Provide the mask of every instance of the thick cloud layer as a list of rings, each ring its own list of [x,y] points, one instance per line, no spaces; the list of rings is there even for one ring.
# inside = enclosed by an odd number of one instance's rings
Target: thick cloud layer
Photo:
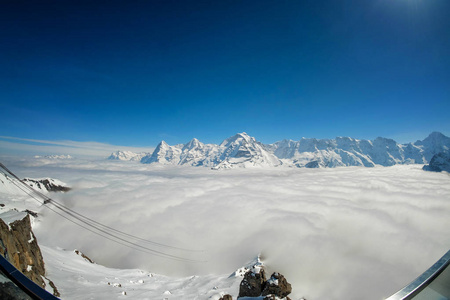
[[[271,270],[282,272],[293,285],[293,298],[304,296],[308,299],[378,299],[388,296],[407,284],[432,264],[450,248],[448,229],[450,225],[450,176],[446,173],[423,172],[420,165],[371,168],[354,167],[331,169],[241,169],[221,171],[189,167],[165,167],[126,162],[85,162],[75,161],[41,165],[35,160],[32,165],[26,162],[16,163],[10,167],[22,176],[53,177],[66,182],[75,189],[66,194],[56,194],[55,199],[83,214],[112,227],[158,242],[184,248],[205,250],[202,252],[191,252],[154,247],[154,249],[178,256],[208,261],[204,263],[186,263],[150,255],[108,241],[69,222],[45,208],[40,211],[44,216],[35,228],[40,243],[71,249],[78,248],[99,263],[120,268],[142,268],[151,272],[176,276],[215,273],[230,273],[260,253]]]

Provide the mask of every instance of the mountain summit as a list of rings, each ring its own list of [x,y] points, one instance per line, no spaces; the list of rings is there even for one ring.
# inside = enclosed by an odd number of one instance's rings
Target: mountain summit
[[[220,145],[210,144],[204,144],[194,138],[189,142],[183,145],[171,146],[163,141],[159,144],[153,153],[142,158],[141,163],[156,163],[180,165],[203,166],[211,167],[217,169],[239,167],[275,166],[280,164],[279,158],[265,150],[265,146],[245,133],[239,133],[225,140]]]
[[[148,164],[154,163],[178,165],[204,166],[216,169],[243,167],[271,167],[282,166],[316,168],[321,167],[357,166],[373,167],[378,166],[391,166],[397,164],[427,164],[435,154],[450,150],[450,138],[438,132],[433,132],[424,140],[406,144],[400,144],[391,139],[379,137],[373,140],[360,140],[348,137],[339,137],[332,139],[303,138],[298,141],[284,140],[271,144],[263,144],[244,132],[228,138],[218,145],[214,144],[204,144],[195,138],[185,144],[171,146],[162,140],[153,152],[142,157],[141,163]],[[116,159],[117,156],[124,157],[125,155],[112,154],[109,159]],[[127,157],[140,157],[127,153]]]
[[[175,146],[171,146],[166,143],[165,141],[161,141],[155,149],[153,153],[151,154],[147,154],[146,156],[142,157],[141,162],[144,163],[151,163],[172,164],[178,164],[181,151],[180,149]]]

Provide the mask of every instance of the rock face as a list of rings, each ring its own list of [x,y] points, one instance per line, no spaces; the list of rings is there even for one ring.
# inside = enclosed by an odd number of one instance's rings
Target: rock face
[[[238,298],[243,297],[257,297],[261,295],[263,291],[266,280],[265,272],[263,268],[258,268],[256,271],[254,267],[254,269],[250,270],[245,274],[243,279],[240,284],[239,294]]]
[[[52,293],[56,296],[60,296],[59,293],[53,283],[49,279],[45,277],[45,268],[43,258],[35,236],[31,228],[30,218],[29,214],[16,212],[19,218],[11,222],[5,221],[0,217],[0,254],[2,255],[17,269],[34,282],[43,288],[45,288],[46,284],[44,278],[48,281],[54,292]]]
[[[239,293],[238,298],[249,297],[264,297],[264,299],[280,299],[284,298],[289,299],[287,296],[291,293],[292,289],[291,284],[287,282],[284,276],[277,272],[273,273],[270,278],[266,281],[265,275],[265,271],[263,267],[255,267],[246,272],[242,281],[241,281]]]
[[[441,152],[437,154],[436,154],[432,157],[429,165],[425,165],[422,170],[429,171],[438,172],[445,171],[450,173],[450,152]]]
[[[161,141],[155,149],[153,153],[145,156],[141,158],[141,163],[148,164],[154,163],[167,164],[178,164],[180,159],[180,155],[182,151],[178,146],[172,146],[168,145],[165,141]]]
[[[284,276],[279,273],[276,272],[272,274],[272,275],[266,283],[264,289],[262,293],[262,296],[273,295],[277,297],[283,298],[288,296],[291,293],[292,289],[291,284],[287,282],[287,281]]]
[[[40,179],[24,178],[22,181],[34,189],[38,191],[42,191],[55,192],[65,192],[70,191],[71,188],[61,181],[57,180],[58,179],[46,178]]]

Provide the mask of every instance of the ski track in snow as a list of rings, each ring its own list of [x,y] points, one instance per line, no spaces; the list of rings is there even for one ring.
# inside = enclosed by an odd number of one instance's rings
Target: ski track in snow
[[[295,168],[241,169],[215,171],[205,168],[151,165],[144,165],[137,162],[73,160],[48,164],[34,160],[9,161],[8,167],[21,177],[53,177],[65,182],[74,189],[66,194],[52,194],[52,198],[91,218],[115,228],[162,243],[185,248],[202,249],[206,252],[169,251],[170,253],[196,259],[206,259],[208,263],[187,263],[164,259],[136,251],[107,241],[68,222],[43,207],[37,209],[41,216],[35,220],[34,231],[43,252],[50,277],[61,290],[64,299],[147,299],[217,299],[224,292],[237,296],[240,278],[227,277],[261,252],[269,271],[281,272],[293,286],[292,299],[368,299],[381,299],[397,291],[429,267],[450,248],[450,239],[447,234],[450,223],[450,177],[448,173],[423,172],[420,165],[404,165],[372,168],[352,167],[329,169],[299,169]],[[92,265],[72,253],[72,249],[79,249],[100,265]],[[22,205],[28,203],[23,197],[0,194],[2,201],[18,201]],[[107,283],[121,283],[122,288]],[[58,247],[71,250],[62,252]]]

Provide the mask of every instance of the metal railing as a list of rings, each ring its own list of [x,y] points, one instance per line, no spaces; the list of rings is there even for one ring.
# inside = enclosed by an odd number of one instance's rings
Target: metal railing
[[[60,299],[51,294],[42,288],[31,280],[18,270],[0,254],[0,275],[2,274],[14,284],[18,289],[15,289],[14,294],[8,294],[9,298],[7,299],[15,299],[13,298],[22,299],[28,299],[20,292],[22,291],[32,299],[45,300],[56,300]],[[5,293],[7,292],[5,288],[1,291]],[[7,282],[3,282],[2,284],[7,284]]]
[[[412,299],[417,300],[446,300],[450,299],[450,250],[432,266],[421,275],[404,288],[385,300],[408,300]]]

